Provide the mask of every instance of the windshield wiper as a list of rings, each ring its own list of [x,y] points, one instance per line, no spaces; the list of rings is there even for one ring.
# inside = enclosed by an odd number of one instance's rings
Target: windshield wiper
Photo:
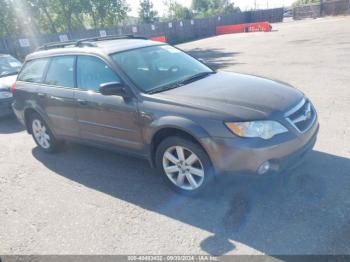
[[[203,78],[211,74],[215,74],[217,72],[213,71],[209,71],[211,72],[203,72],[196,74],[192,76],[176,82],[168,85],[163,86],[156,88],[152,89],[147,93],[152,94],[168,90],[176,88],[190,83]]]
[[[178,82],[178,83],[180,86],[183,85],[188,84],[197,80],[204,78],[209,75],[214,74],[217,72],[211,71],[209,72],[202,72],[194,75]]]
[[[11,73],[0,74],[0,77],[5,77],[18,74],[18,72],[9,72]]]
[[[179,87],[178,81],[174,83],[162,86],[152,89],[149,92],[148,90],[148,94],[152,94],[157,93],[168,90],[173,89]]]

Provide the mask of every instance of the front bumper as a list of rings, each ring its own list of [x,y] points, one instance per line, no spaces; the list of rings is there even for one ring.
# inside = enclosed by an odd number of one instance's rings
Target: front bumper
[[[206,150],[212,162],[217,173],[237,172],[242,174],[257,174],[258,169],[264,162],[269,161],[271,164],[271,171],[280,171],[296,164],[306,153],[312,149],[316,141],[319,129],[319,125],[316,119],[312,127],[306,132],[297,136],[293,134],[283,134],[270,140],[256,139],[250,139],[234,138],[230,139],[224,138],[204,138],[200,140]]]
[[[10,99],[0,99],[0,117],[11,115],[13,114],[12,106],[13,100],[13,98],[8,98]]]

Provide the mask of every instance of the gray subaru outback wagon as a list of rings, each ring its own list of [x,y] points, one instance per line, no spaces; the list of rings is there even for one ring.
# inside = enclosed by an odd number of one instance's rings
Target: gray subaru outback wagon
[[[152,167],[156,167],[161,175],[172,188],[180,192],[195,193],[205,188],[216,174],[233,173],[262,175],[279,172],[296,162],[314,146],[319,128],[316,111],[309,99],[301,92],[286,84],[249,75],[214,71],[206,65],[178,49],[166,44],[130,36],[88,39],[72,42],[46,45],[27,57],[13,90],[15,100],[13,107],[17,116],[42,150],[49,152],[57,150],[63,141],[75,141],[119,151],[147,159]]]

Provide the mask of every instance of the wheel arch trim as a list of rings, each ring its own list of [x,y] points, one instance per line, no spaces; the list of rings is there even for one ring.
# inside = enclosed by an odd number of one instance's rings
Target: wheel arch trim
[[[210,157],[204,145],[202,144],[201,139],[205,138],[210,136],[206,130],[199,125],[193,121],[186,118],[181,117],[177,116],[166,116],[156,120],[151,123],[144,133],[145,142],[147,146],[149,155],[149,160],[152,166],[154,166],[154,161],[155,149],[154,140],[159,133],[165,130],[172,130],[181,132],[186,134],[193,138],[205,151],[210,159]]]
[[[23,111],[23,114],[25,126],[27,130],[28,133],[31,134],[31,129],[29,121],[29,115],[32,113],[36,113],[40,115],[46,123],[50,126],[50,122],[48,118],[40,108],[40,107],[33,105],[27,105]],[[53,132],[52,128],[50,128],[51,132]]]

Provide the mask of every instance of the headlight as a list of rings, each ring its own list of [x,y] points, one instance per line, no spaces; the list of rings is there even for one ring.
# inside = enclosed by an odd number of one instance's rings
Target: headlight
[[[278,122],[274,121],[253,121],[251,122],[232,122],[226,123],[226,125],[232,132],[238,136],[243,137],[249,138],[258,137],[265,139],[269,139],[273,137],[278,134],[282,134],[283,133],[288,132],[288,129]]]
[[[12,97],[12,93],[6,91],[2,92],[0,90],[0,99],[12,98],[10,97]]]

